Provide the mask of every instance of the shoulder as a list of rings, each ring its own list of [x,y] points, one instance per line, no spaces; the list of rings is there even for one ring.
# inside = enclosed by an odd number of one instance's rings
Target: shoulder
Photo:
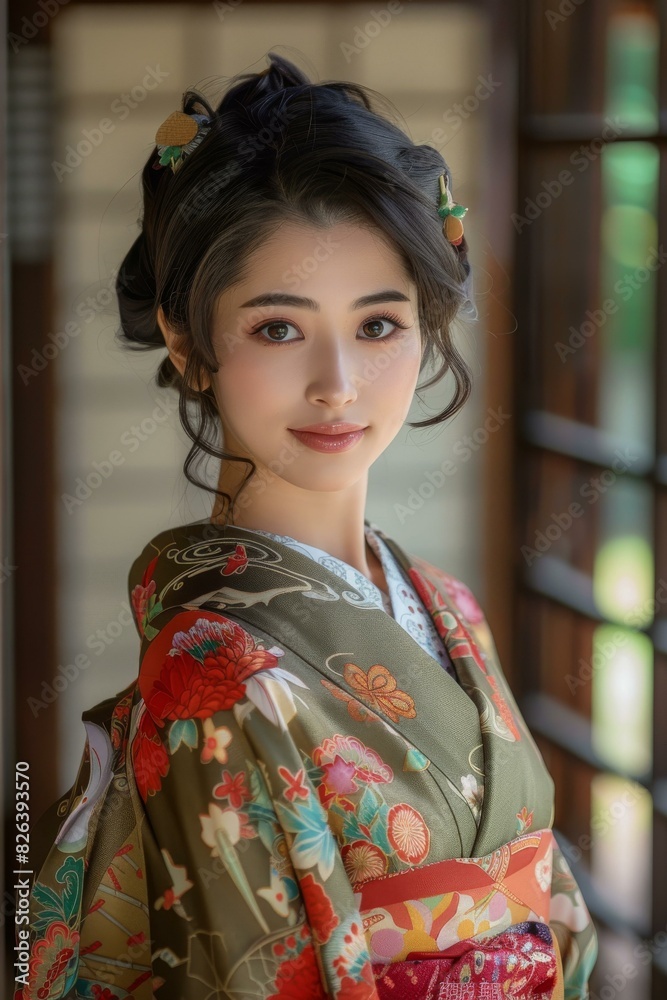
[[[485,614],[477,598],[470,587],[461,579],[454,575],[443,570],[424,559],[412,556],[414,572],[444,592],[448,600],[468,623],[472,625],[477,625],[485,622]]]
[[[414,568],[410,575],[415,586],[431,614],[449,614],[451,619],[449,625],[452,632],[468,639],[481,652],[483,659],[492,659],[501,671],[494,639],[484,610],[470,586],[455,575],[446,572],[423,559],[415,559]]]
[[[127,584],[129,601],[134,621],[139,633],[140,638],[144,638],[146,621],[154,610],[156,599],[155,571],[162,551],[173,539],[173,532],[165,531],[155,536],[145,546],[132,563],[128,575]]]
[[[174,564],[173,559],[176,553],[185,549],[194,544],[207,543],[220,534],[220,529],[207,521],[175,526],[161,531],[151,538],[132,562],[128,573],[127,582],[129,601],[133,616],[140,638],[144,638],[150,620],[158,615],[162,610],[159,600],[159,595],[166,580],[172,576]]]
[[[276,644],[271,637],[254,629],[250,630],[230,616],[202,609],[180,609],[159,626],[154,637],[143,645],[140,668],[139,687],[152,715],[159,719],[194,717],[203,718],[232,707],[244,697],[249,697],[255,690],[257,677],[283,679],[282,663],[286,651]]]
[[[128,576],[128,585],[130,589],[138,583],[143,583],[151,577],[160,556],[173,544],[181,544],[187,542],[187,529],[191,526],[185,525],[165,529],[156,534],[147,542],[131,564]]]

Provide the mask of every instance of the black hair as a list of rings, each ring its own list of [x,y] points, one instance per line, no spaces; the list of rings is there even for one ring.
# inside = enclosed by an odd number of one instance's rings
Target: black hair
[[[450,327],[457,314],[477,316],[471,297],[472,282],[466,239],[456,247],[445,238],[438,210],[441,174],[445,174],[452,190],[452,173],[440,153],[428,144],[417,145],[378,108],[391,103],[374,91],[346,80],[314,83],[293,63],[271,50],[266,70],[234,76],[215,110],[200,91],[189,89],[182,96],[182,112],[209,116],[209,131],[175,171],[160,165],[156,146],[142,170],[143,210],[141,230],[120,266],[116,283],[121,327],[117,337],[126,348],[143,350],[165,347],[165,341],[156,317],[159,305],[169,326],[187,339],[187,358],[183,377],[168,355],[160,362],[155,383],[179,391],[179,418],[192,444],[184,464],[185,478],[233,506],[233,497],[193,477],[190,470],[200,451],[219,459],[251,464],[237,496],[257,469],[253,460],[225,453],[208,437],[221,431],[216,398],[210,386],[199,392],[200,375],[219,370],[211,339],[213,311],[219,295],[242,275],[245,262],[279,224],[287,220],[327,227],[346,220],[375,228],[399,254],[418,291],[422,354],[420,374],[434,358],[441,365],[420,390],[437,383],[451,370],[455,381],[454,397],[441,413],[408,425],[417,428],[440,424],[459,411],[471,394],[472,379],[466,362],[451,339]],[[196,416],[192,424],[188,404],[193,404]]]

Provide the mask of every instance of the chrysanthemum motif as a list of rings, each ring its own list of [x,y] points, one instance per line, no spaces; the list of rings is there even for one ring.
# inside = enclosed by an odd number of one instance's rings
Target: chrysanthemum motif
[[[388,827],[387,833],[389,841],[401,860],[409,864],[420,864],[428,854],[430,844],[430,832],[419,812],[407,803],[398,803],[390,809],[387,817]]]
[[[379,846],[364,840],[357,840],[342,847],[341,854],[345,869],[352,884],[356,885],[367,880],[380,877],[386,874],[388,866],[388,858]]]

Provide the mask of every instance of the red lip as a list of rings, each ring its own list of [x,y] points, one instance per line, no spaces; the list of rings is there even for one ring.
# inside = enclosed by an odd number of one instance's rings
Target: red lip
[[[349,424],[323,425],[327,429],[323,432],[316,432],[309,430],[298,430],[290,429],[291,433],[307,447],[313,450],[325,453],[334,453],[346,451],[356,445],[363,437],[367,428],[361,427],[355,430],[342,432],[338,431],[339,426],[349,427]],[[334,433],[330,432],[333,427]]]
[[[360,425],[344,422],[337,422],[335,423],[321,423],[293,429],[289,428],[291,430],[296,430],[303,433],[312,433],[334,435],[338,435],[358,431],[365,429],[365,425]]]

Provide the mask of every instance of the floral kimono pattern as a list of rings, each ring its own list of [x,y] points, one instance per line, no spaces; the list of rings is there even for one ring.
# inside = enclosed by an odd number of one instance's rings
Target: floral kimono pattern
[[[382,560],[390,592],[384,593],[346,564],[287,537],[203,521],[160,532],[130,567],[129,592],[141,643],[138,676],[127,688],[83,714],[87,742],[74,785],[31,830],[30,971],[17,983],[16,1000],[43,998],[296,1000],[377,1000],[384,997],[503,997],[585,998],[597,953],[597,931],[553,833],[554,783],[506,682],[484,614],[466,585],[403,549],[366,521],[367,537]]]

